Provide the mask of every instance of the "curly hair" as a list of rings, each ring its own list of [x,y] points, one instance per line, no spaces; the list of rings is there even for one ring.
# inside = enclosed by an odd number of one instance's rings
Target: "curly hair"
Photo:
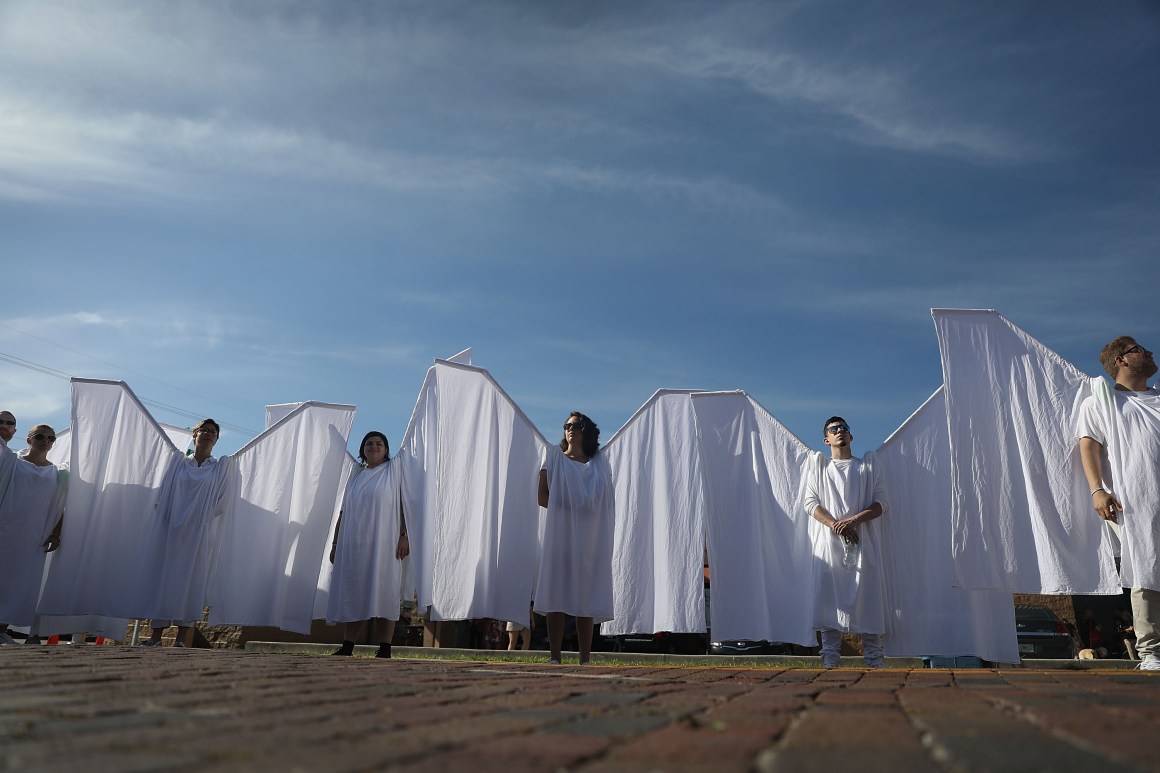
[[[596,423],[584,414],[576,411],[569,413],[568,421],[574,419],[578,419],[583,426],[583,440],[582,449],[585,455],[590,458],[596,455],[599,450],[599,440],[600,430]],[[568,444],[566,437],[560,441],[559,446],[562,450],[567,450]]]
[[[1118,373],[1118,366],[1115,361],[1127,350],[1138,344],[1132,336],[1121,336],[1116,338],[1109,343],[1101,350],[1100,357],[1100,361],[1106,372],[1115,380]]]

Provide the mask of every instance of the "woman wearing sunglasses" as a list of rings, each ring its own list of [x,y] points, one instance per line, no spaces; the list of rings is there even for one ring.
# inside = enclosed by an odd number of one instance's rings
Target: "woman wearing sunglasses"
[[[0,506],[0,564],[5,574],[0,586],[0,644],[15,643],[7,632],[8,625],[28,626],[33,624],[45,561],[45,553],[56,550],[60,543],[64,503],[67,486],[67,473],[48,460],[47,455],[56,439],[54,430],[48,425],[38,424],[27,435],[28,452],[20,459],[6,445],[0,446],[0,487],[7,483],[8,492]]]
[[[560,664],[566,614],[575,615],[580,664],[589,662],[594,624],[610,620],[613,615],[612,569],[614,494],[610,468],[599,448],[599,428],[591,419],[579,412],[572,412],[564,425],[564,436],[559,445],[548,448],[539,474],[538,501],[547,510],[544,534],[544,552],[535,588],[534,611],[547,616],[551,663]]]

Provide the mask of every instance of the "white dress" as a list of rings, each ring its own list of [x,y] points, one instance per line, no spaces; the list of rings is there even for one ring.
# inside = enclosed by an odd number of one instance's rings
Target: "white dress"
[[[0,442],[0,472],[7,484],[0,495],[0,564],[4,576],[0,584],[0,623],[22,626],[32,625],[37,605],[46,557],[43,544],[49,536],[63,510],[67,485],[67,473],[55,465],[40,467],[18,457]]]
[[[401,468],[392,461],[373,467],[354,470],[346,488],[331,580],[326,618],[329,623],[354,622],[372,618],[399,619],[405,561],[395,558],[400,532]]]
[[[859,538],[856,564],[849,568],[844,565],[844,539],[811,516],[819,504],[838,520],[866,509],[876,501],[887,511],[885,491],[873,466],[869,461],[854,457],[848,460],[826,459],[819,454],[809,462],[805,506],[808,515],[812,554],[815,560],[813,573],[815,592],[814,625],[816,629],[830,629],[858,633],[879,634],[885,632],[884,592],[880,526],[879,519],[855,527]]]
[[[154,518],[142,557],[144,582],[152,584],[136,617],[186,622],[202,620],[208,581],[215,559],[217,517],[224,512],[234,466],[233,459],[229,456],[216,459],[210,456],[200,466],[192,456],[180,459],[166,479],[161,489]]]
[[[1112,480],[1105,486],[1122,503],[1123,511],[1118,519],[1121,529],[1121,581],[1125,587],[1160,590],[1160,390],[1154,387],[1142,392],[1129,392],[1121,390],[1100,390],[1085,400],[1078,415],[1076,437],[1092,437],[1106,448]]]
[[[596,623],[612,620],[613,614],[612,560],[614,531],[614,491],[610,468],[604,454],[599,452],[585,464],[569,459],[558,446],[549,446],[541,468],[547,472],[549,499],[545,521],[543,553],[534,595],[534,608],[537,613],[560,612],[581,617],[592,617]]]

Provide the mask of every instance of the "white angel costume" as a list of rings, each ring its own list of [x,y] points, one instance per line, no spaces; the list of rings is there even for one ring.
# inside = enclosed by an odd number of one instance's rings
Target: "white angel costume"
[[[542,558],[534,595],[534,608],[537,613],[560,612],[580,617],[591,617],[596,624],[613,618],[614,604],[612,569],[615,499],[610,467],[604,454],[598,452],[585,464],[568,458],[558,446],[548,446],[541,468],[547,472],[549,499],[546,515]]]
[[[0,588],[0,622],[20,626],[30,625],[33,621],[39,596],[46,555],[43,545],[52,532],[64,508],[68,472],[52,464],[41,467],[19,458],[0,440],[0,562],[4,575]]]
[[[823,632],[823,655],[828,651],[826,631],[843,631],[863,634],[867,658],[880,655],[880,645],[873,635],[885,633],[884,591],[880,526],[877,519],[857,526],[858,539],[852,559],[846,560],[847,546],[844,539],[811,516],[820,505],[835,518],[842,519],[867,509],[875,502],[882,506],[884,516],[889,510],[884,487],[870,458],[827,459],[818,454],[812,456],[807,468],[805,510],[810,519],[809,527],[815,587],[814,627]]]
[[[151,591],[143,601],[136,617],[174,620],[182,623],[201,620],[209,576],[215,556],[217,518],[224,513],[234,461],[230,456],[219,458],[210,457],[199,464],[192,456],[179,460],[163,485],[143,554],[143,575]]]
[[[347,485],[337,539],[326,618],[329,623],[354,622],[374,618],[398,620],[403,592],[404,562],[395,557],[400,535],[401,475],[399,465],[389,461],[372,468],[360,468],[353,473]]]

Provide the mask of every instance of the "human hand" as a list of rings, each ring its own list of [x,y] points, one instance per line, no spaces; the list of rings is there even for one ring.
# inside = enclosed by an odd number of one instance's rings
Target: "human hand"
[[[399,539],[396,551],[396,558],[399,560],[405,559],[409,554],[409,537],[404,533]]]
[[[855,543],[859,542],[857,533],[855,528],[857,524],[853,517],[835,521],[832,527],[835,533],[842,538]]]
[[[41,545],[46,553],[56,551],[60,545],[60,535],[56,533],[52,533]]]
[[[1093,506],[1099,516],[1103,519],[1114,523],[1117,522],[1117,513],[1122,512],[1122,506],[1116,498],[1101,488],[1093,492]]]

